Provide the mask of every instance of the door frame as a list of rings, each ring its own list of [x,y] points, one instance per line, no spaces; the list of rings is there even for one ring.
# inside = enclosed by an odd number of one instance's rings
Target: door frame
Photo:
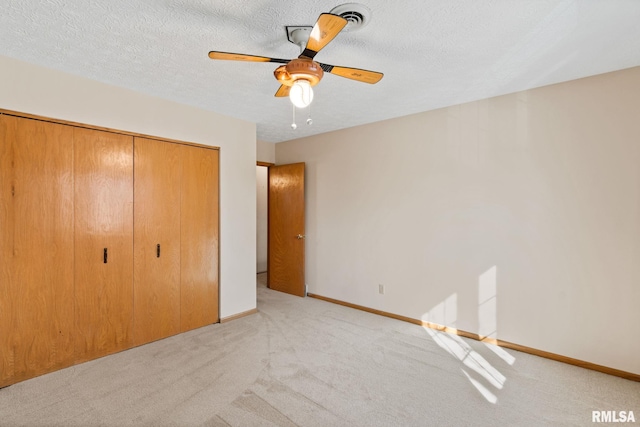
[[[256,163],[257,166],[267,167],[267,242],[267,288],[272,289],[273,282],[272,277],[272,269],[270,268],[272,255],[271,250],[270,239],[272,219],[274,218],[271,207],[271,167],[280,166],[287,166],[287,164],[283,165],[277,165],[274,163],[258,161]],[[302,295],[294,293],[291,294],[303,297],[307,295],[306,278],[303,277],[303,288]],[[303,257],[303,274],[304,276],[305,262]],[[296,164],[301,163],[304,167],[304,162],[293,163]],[[304,241],[302,244],[307,245]],[[304,200],[302,204],[306,204]]]

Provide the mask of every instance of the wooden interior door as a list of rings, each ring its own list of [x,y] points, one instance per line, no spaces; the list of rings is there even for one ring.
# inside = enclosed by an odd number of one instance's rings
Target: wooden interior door
[[[182,146],[181,237],[181,332],[218,322],[219,318],[218,285],[218,247],[219,243],[218,182],[219,152],[216,150],[191,146]]]
[[[305,273],[305,239],[304,180],[305,163],[300,163],[286,165],[274,166],[269,167],[268,180],[268,223],[268,286],[272,289],[300,296],[306,296]]]
[[[74,349],[72,332],[74,320],[73,173],[73,132],[71,127],[0,114],[0,387],[73,364]]]
[[[138,345],[179,333],[180,327],[180,216],[181,166],[180,145],[144,138],[134,138],[134,230],[134,344]]]
[[[93,359],[131,347],[133,334],[133,137],[95,130],[74,128],[75,222],[75,327],[76,333],[75,342],[76,358],[78,362]]]

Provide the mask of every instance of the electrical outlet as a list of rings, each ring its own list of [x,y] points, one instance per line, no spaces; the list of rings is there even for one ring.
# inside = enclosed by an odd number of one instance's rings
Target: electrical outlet
[[[384,286],[383,284],[379,284],[379,294],[384,294]]]

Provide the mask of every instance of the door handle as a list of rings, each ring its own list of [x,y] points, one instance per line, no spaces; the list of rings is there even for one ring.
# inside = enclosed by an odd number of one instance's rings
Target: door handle
[[[160,252],[161,250],[160,248],[160,244],[157,244],[156,251],[157,258],[161,257],[160,256]]]
[[[299,240],[304,239],[307,237],[305,235],[299,234],[295,237]]]
[[[106,264],[108,260],[108,248],[104,248],[103,253],[103,263],[105,263]]]

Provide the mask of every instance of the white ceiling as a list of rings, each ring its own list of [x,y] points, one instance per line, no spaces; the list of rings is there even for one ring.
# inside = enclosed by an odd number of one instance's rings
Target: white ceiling
[[[286,40],[285,25],[313,25],[320,14],[348,1],[300,0],[295,2],[283,0],[2,0],[0,17],[0,54],[257,123],[257,139],[278,142],[555,83],[640,65],[640,0],[402,0],[361,0],[373,13],[367,26],[355,32],[342,32],[314,59],[325,63],[383,72],[386,76],[374,86],[327,74],[316,88],[311,110],[313,125],[306,126],[306,110],[298,110],[298,129],[291,130],[292,107],[287,98],[273,98],[279,86],[272,73],[278,64],[210,60],[207,55],[210,49],[281,58],[294,58],[300,49]]]

